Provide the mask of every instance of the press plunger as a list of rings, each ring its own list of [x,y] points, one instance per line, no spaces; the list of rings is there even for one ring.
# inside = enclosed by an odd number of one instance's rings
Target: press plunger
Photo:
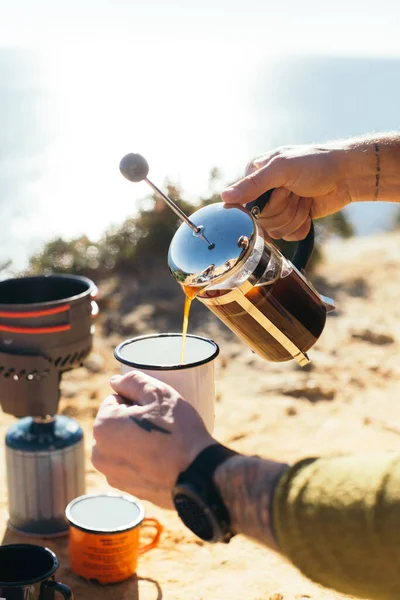
[[[148,179],[149,166],[145,158],[139,154],[135,153],[129,153],[121,159],[119,167],[122,174],[126,179],[132,182],[137,182],[144,181],[161,197],[180,219],[186,223],[193,231],[195,236],[199,237],[208,244],[208,249],[210,250],[214,249],[215,244],[210,242],[204,235],[202,226],[196,226],[176,204],[154,184]]]

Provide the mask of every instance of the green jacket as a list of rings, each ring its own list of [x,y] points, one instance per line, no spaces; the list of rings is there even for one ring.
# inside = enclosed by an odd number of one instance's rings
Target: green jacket
[[[322,585],[333,588],[343,593],[378,600],[400,600],[400,453],[380,453],[360,456],[344,456],[303,460],[292,467],[279,482],[274,496],[273,519],[278,542],[282,551],[306,576]]]

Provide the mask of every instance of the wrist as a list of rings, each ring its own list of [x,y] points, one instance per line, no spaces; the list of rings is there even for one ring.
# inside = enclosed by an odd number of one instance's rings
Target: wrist
[[[217,441],[210,435],[206,435],[193,439],[192,443],[186,455],[182,460],[178,474],[186,470],[190,466],[203,450],[212,445],[217,444]]]
[[[238,455],[229,459],[218,467],[214,474],[214,482],[230,515],[231,529],[236,534],[242,534],[262,542],[272,548],[277,550],[277,544],[273,530],[272,517],[273,499],[276,486],[281,477],[289,468],[287,464],[262,459],[256,456],[248,456]]]
[[[234,534],[230,525],[230,515],[215,484],[213,476],[217,467],[237,454],[232,450],[216,442],[204,449],[184,471],[180,473],[172,491],[173,502],[178,514],[185,525],[200,538],[209,542],[223,542],[228,543]]]
[[[344,141],[336,144],[338,165],[342,181],[347,187],[352,202],[373,201],[379,200],[384,201],[400,202],[400,136],[393,134],[371,136]]]

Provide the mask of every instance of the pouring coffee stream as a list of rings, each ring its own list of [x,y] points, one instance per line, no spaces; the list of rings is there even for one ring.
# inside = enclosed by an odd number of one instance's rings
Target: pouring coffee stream
[[[308,364],[309,359],[306,353],[315,343],[323,331],[327,313],[334,309],[334,302],[318,293],[305,276],[304,272],[314,247],[314,229],[312,224],[308,235],[300,242],[273,241],[268,239],[257,220],[274,190],[266,191],[261,197],[245,206],[230,206],[217,202],[203,207],[189,217],[169,198],[147,178],[149,167],[142,155],[132,153],[125,156],[120,163],[121,173],[132,182],[146,181],[159,196],[164,200],[183,222],[173,236],[168,252],[168,264],[171,274],[180,284],[186,296],[183,330],[183,342],[191,300],[195,297],[205,305],[258,355],[269,361],[280,362],[294,358],[301,366]]]

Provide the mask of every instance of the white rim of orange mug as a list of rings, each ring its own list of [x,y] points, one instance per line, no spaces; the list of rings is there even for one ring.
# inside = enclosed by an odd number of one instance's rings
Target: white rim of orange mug
[[[65,515],[70,525],[87,533],[105,535],[103,534],[120,533],[134,529],[141,525],[145,517],[145,513],[144,508],[140,502],[134,497],[126,494],[108,493],[92,493],[88,494],[82,495],[72,500],[67,506],[65,511]],[[98,498],[100,497],[105,497],[123,499],[133,504],[138,508],[139,512],[137,519],[120,527],[112,528],[100,528],[94,529],[91,527],[86,526],[77,520],[71,515],[71,511],[76,504],[82,501],[93,498]]]

